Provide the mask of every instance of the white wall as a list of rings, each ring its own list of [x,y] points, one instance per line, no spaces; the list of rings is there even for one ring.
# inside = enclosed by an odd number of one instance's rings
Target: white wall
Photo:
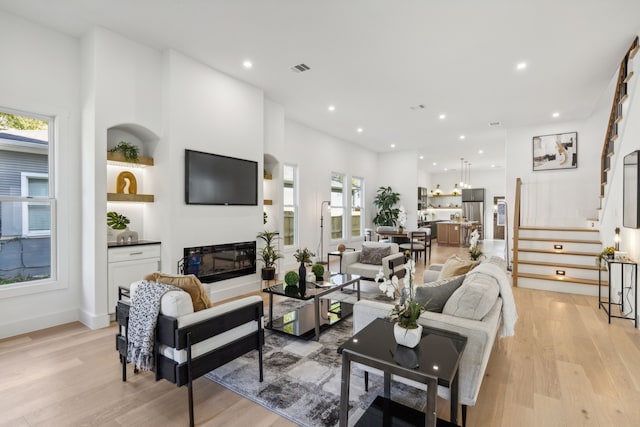
[[[406,226],[409,230],[417,228],[417,198],[418,176],[418,153],[414,150],[398,151],[378,154],[378,185],[386,187],[389,186],[396,192],[400,194],[400,200],[397,206],[404,206],[407,213],[407,222]]]
[[[0,38],[5,41],[3,48],[3,60],[0,69],[0,106],[55,117],[56,135],[54,159],[54,170],[56,185],[58,227],[57,252],[58,278],[36,286],[0,286],[0,338],[77,320],[80,295],[80,271],[78,267],[81,257],[79,194],[81,190],[80,161],[80,113],[79,109],[80,89],[80,45],[78,40],[30,23],[0,11]]]
[[[278,155],[281,165],[285,163],[298,166],[299,176],[299,241],[297,246],[286,250],[282,266],[287,269],[296,265],[292,254],[296,247],[307,247],[318,256],[320,248],[320,208],[323,200],[330,200],[330,185],[332,172],[344,173],[348,182],[353,177],[365,178],[366,223],[370,225],[373,214],[372,201],[379,181],[376,154],[355,144],[331,136],[289,119],[285,119],[284,148]],[[344,243],[348,246],[358,246],[363,238],[347,238],[333,241],[330,237],[329,219],[325,214],[324,235],[324,253],[322,257],[326,261],[326,252],[335,250],[337,243]],[[350,193],[347,193],[346,206],[350,206]]]
[[[598,113],[588,121],[560,122],[522,128],[517,128],[507,131],[506,164],[507,201],[509,209],[509,223],[513,224],[513,216],[516,178],[521,178],[523,183],[522,194],[523,199],[521,217],[521,225],[586,226],[588,218],[596,215],[599,204],[599,176],[600,166],[599,161],[602,148],[602,138],[606,129],[606,122]],[[577,151],[577,169],[532,171],[532,137],[536,136],[570,132],[578,132]]]
[[[167,254],[162,258],[163,270],[175,273],[175,262],[183,256],[183,248],[187,247],[255,240],[256,234],[262,230],[262,206],[210,206],[186,205],[184,198],[184,148],[246,159],[259,162],[259,173],[263,170],[264,124],[264,98],[262,90],[232,78],[175,51],[167,51],[164,60],[165,71],[163,104],[169,126],[165,128],[165,141],[158,147],[156,168],[162,171],[159,181],[164,190],[159,196],[158,207],[162,212],[164,228],[162,238]],[[215,298],[225,298],[259,289],[259,273],[253,276],[247,276],[214,283]],[[262,200],[261,188],[258,200]]]

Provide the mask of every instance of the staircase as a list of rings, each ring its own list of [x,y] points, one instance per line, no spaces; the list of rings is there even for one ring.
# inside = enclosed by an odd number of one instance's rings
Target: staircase
[[[593,228],[539,227],[520,226],[519,231],[518,245],[514,250],[514,284],[520,287],[589,295],[598,295],[598,279],[599,269],[594,261],[602,249],[602,243],[599,239],[599,231]],[[603,286],[607,284],[607,275],[602,274]]]

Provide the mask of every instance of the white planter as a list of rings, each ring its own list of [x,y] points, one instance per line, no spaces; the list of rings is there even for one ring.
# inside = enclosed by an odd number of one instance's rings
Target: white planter
[[[418,324],[417,328],[412,329],[408,329],[401,327],[397,322],[394,326],[394,335],[396,342],[400,345],[412,348],[416,347],[419,343],[422,337],[422,326]]]

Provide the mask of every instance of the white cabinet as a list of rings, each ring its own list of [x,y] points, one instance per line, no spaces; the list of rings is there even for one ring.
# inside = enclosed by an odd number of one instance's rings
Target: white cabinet
[[[132,282],[140,280],[146,275],[160,270],[160,243],[156,244],[134,245],[123,247],[112,247],[108,249],[108,314],[114,313],[118,297],[118,290],[119,286],[127,286]]]

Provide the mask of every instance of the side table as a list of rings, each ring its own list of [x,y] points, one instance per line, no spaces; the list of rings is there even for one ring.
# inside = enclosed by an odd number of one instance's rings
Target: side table
[[[632,273],[631,282],[627,288],[627,294],[633,286],[634,304],[632,311],[635,329],[638,327],[638,315],[637,276],[637,263],[631,260],[625,259],[604,259],[607,263],[608,275],[608,298],[605,300],[602,299],[602,281],[601,276],[602,270],[599,270],[598,288],[599,308],[601,308],[607,313],[609,325],[612,318],[632,319],[625,316],[611,315],[611,305],[620,306],[620,311],[624,313],[625,304],[624,306],[625,286],[624,277],[625,267],[630,266]],[[620,302],[616,303],[612,302],[611,294],[612,282],[612,269],[616,264],[620,265],[620,281],[621,285]]]
[[[458,394],[458,370],[460,361],[468,339],[460,334],[433,328],[424,328],[421,342],[413,349],[396,344],[393,332],[394,323],[384,319],[376,319],[343,344],[337,351],[342,354],[342,368],[339,427],[346,427],[348,423],[348,410],[351,363],[356,362],[384,371],[384,396],[377,398],[358,421],[357,426],[382,425],[415,425],[416,417],[419,424],[431,427],[440,426],[457,426]],[[420,413],[390,399],[391,375],[396,375],[422,383],[426,385],[426,413]],[[451,394],[450,423],[436,418],[437,392],[437,384],[450,388]]]
[[[339,269],[338,273],[342,275],[342,262],[343,252],[337,251],[332,251],[327,253],[327,263],[328,269],[330,266],[330,256],[334,256],[339,258]],[[344,248],[347,250],[355,251],[355,248]]]

